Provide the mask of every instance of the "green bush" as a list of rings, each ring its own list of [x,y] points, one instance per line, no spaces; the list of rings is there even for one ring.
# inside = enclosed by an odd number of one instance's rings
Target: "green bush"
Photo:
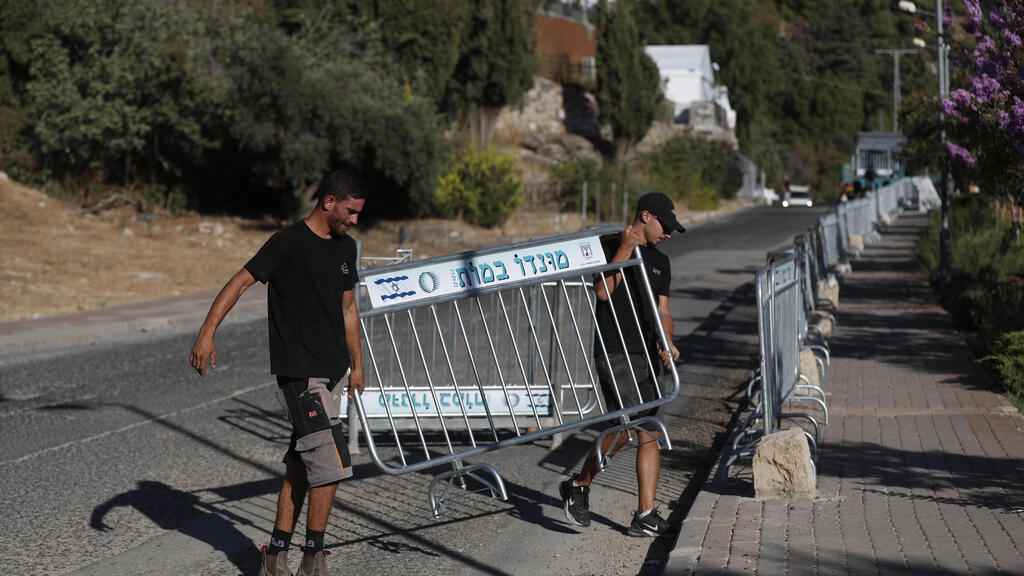
[[[739,186],[736,182],[736,156],[732,149],[724,142],[709,139],[703,136],[686,133],[670,139],[660,150],[645,157],[643,162],[647,181],[651,190],[663,193],[671,198],[682,198],[691,209],[708,210],[716,208],[719,199],[731,197]]]
[[[514,156],[503,154],[492,149],[483,151],[465,150],[453,155],[450,168],[447,173],[441,176],[436,198],[437,209],[442,216],[459,218],[469,223],[486,227],[492,227],[510,216],[522,203],[521,181],[514,172],[516,160]]]
[[[997,370],[1006,389],[1019,403],[1024,402],[1024,331],[1017,331],[1004,334],[997,340],[992,354],[983,359]]]

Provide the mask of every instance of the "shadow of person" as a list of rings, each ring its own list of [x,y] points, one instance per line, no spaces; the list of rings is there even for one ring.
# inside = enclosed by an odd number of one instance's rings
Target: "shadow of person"
[[[250,559],[258,552],[250,539],[236,528],[230,519],[217,509],[202,502],[196,494],[178,490],[161,482],[140,480],[136,489],[117,495],[93,509],[90,519],[90,527],[99,531],[110,531],[114,529],[103,520],[112,509],[123,506],[133,507],[163,529],[181,533],[204,543],[223,553],[244,573],[252,568],[245,560]],[[239,553],[248,550],[253,553]]]

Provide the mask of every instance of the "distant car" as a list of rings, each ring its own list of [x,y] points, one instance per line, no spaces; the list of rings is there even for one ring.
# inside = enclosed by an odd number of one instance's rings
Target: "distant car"
[[[781,203],[782,207],[799,206],[813,207],[812,199],[809,192],[800,190],[791,190],[787,197],[785,194]]]

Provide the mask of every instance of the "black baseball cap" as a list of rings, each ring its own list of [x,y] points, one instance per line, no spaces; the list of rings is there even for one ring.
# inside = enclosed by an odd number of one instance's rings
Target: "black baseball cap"
[[[680,224],[676,217],[674,204],[672,200],[665,195],[660,193],[649,193],[640,197],[637,202],[637,206],[638,210],[645,210],[649,212],[657,218],[666,232],[670,233],[674,231],[685,232],[685,228]]]

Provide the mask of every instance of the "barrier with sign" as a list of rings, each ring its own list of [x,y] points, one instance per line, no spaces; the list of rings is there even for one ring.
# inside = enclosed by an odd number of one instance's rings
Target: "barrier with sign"
[[[671,366],[671,386],[664,394],[658,386],[647,392],[635,381],[613,383],[615,395],[622,386],[635,386],[643,402],[611,411],[597,390],[593,357],[605,354],[606,343],[595,329],[598,302],[591,285],[606,275],[625,271],[643,280],[637,286],[624,283],[619,287],[654,311],[656,306],[638,249],[631,261],[607,264],[597,233],[585,232],[381,268],[364,275],[368,308],[360,310],[367,389],[355,401],[371,457],[382,472],[401,474],[449,465],[452,469],[435,476],[429,488],[430,507],[436,516],[444,510],[444,498],[437,495],[440,483],[468,488],[467,480],[479,483],[496,498],[508,498],[496,467],[483,462],[467,463],[467,459],[497,449],[575,430],[598,422],[619,420],[610,432],[652,427],[661,431],[663,447],[671,448],[663,424],[655,417],[631,418],[638,413],[670,401],[678,393],[678,372]],[[632,317],[613,319],[620,336],[623,322],[640,326],[645,310],[634,307]],[[660,323],[655,322],[663,350],[669,348]],[[649,367],[659,360],[646,358]]]

